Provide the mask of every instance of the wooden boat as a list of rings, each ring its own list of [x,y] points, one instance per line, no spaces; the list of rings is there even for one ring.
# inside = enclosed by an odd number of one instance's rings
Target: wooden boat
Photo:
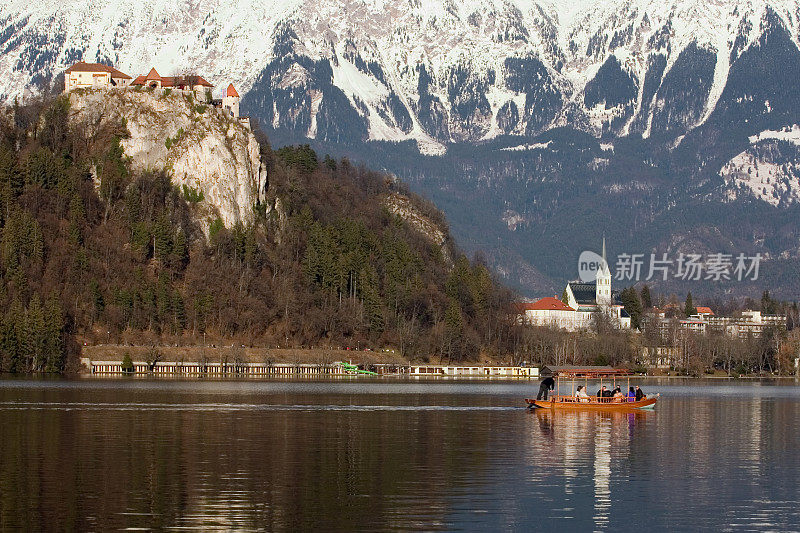
[[[622,411],[633,409],[653,409],[658,399],[658,395],[651,397],[646,397],[638,401],[627,401],[627,398],[623,398],[622,401],[617,401],[613,398],[602,398],[590,397],[588,401],[580,401],[575,396],[555,395],[551,395],[548,400],[524,399],[529,407],[583,410]]]
[[[618,369],[607,366],[552,366],[542,368],[540,375],[553,377],[556,382],[556,393],[549,395],[546,400],[528,398],[524,399],[529,408],[541,408],[604,411],[623,411],[635,409],[653,409],[659,398],[658,394],[651,397],[645,397],[637,401],[629,401],[627,397],[619,398],[590,396],[586,398],[579,398],[572,394],[566,395],[560,394],[561,381],[565,379],[569,380],[568,390],[572,392],[580,381],[584,381],[584,386],[588,386],[588,379],[599,379],[602,387],[604,379],[611,382],[612,387],[616,387],[618,379],[621,383],[624,378],[627,382],[626,395],[630,385],[630,372],[626,369]]]

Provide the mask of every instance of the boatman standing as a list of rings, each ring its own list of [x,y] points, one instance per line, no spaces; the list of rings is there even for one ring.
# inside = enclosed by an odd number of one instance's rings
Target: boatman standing
[[[537,401],[542,399],[547,400],[549,391],[553,390],[555,387],[555,382],[552,377],[548,377],[541,381],[540,386],[539,392],[537,396]]]

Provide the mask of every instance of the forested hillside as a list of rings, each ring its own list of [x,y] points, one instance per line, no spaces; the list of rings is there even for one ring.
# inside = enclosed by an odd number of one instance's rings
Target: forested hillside
[[[388,194],[409,196],[416,220],[424,219],[448,234],[443,217],[432,205],[408,193],[389,176],[318,155],[308,147],[288,147],[273,151],[261,135],[261,156],[268,169],[269,183],[266,201],[255,206],[255,223],[226,228],[219,219],[204,229],[194,215],[204,198],[194,190],[174,186],[162,172],[132,172],[119,142],[127,135],[125,120],[93,129],[70,127],[69,101],[61,98],[54,101],[3,110],[0,133],[0,224],[2,228],[0,291],[3,312],[0,339],[2,371],[62,371],[74,364],[82,343],[130,342],[144,344],[236,343],[269,346],[360,346],[396,348],[408,357],[437,355],[457,359],[475,356],[481,351],[503,354],[509,326],[507,308],[511,295],[494,283],[486,267],[458,255],[449,236],[443,244],[385,207]]]

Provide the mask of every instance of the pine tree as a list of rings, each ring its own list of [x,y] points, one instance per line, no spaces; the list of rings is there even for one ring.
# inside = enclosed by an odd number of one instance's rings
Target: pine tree
[[[93,308],[93,319],[97,320],[105,309],[105,301],[97,280],[92,279],[89,284],[90,298]]]
[[[131,229],[131,241],[132,247],[137,253],[140,260],[144,260],[149,257],[151,249],[151,233],[146,222],[137,222],[132,224]]]
[[[25,182],[29,185],[37,185],[45,189],[52,189],[56,187],[61,176],[66,170],[63,159],[44,147],[39,147],[28,154],[25,163]]]
[[[492,287],[491,275],[486,267],[482,265],[476,265],[473,270],[472,281],[472,296],[475,312],[478,314],[484,314],[488,308],[489,301],[489,297]]]
[[[26,370],[24,366],[24,348],[23,344],[24,326],[24,310],[19,300],[15,298],[11,305],[6,312],[3,318],[2,338],[0,340],[0,349],[2,349],[4,361],[3,366],[5,371],[12,373],[22,372]]]
[[[565,305],[569,305],[569,298],[567,289],[566,286],[562,293],[561,300]]]
[[[80,196],[75,192],[70,201],[69,216],[70,224],[69,229],[70,241],[75,245],[79,246],[83,244],[83,239],[82,230],[85,219],[85,212],[83,202]]]
[[[25,345],[26,367],[32,371],[41,371],[45,366],[47,343],[47,339],[46,322],[42,305],[38,294],[34,294],[30,302],[26,313],[25,322]]]
[[[159,260],[166,265],[172,251],[172,238],[170,224],[166,217],[162,215],[153,227],[153,250],[154,258]]]
[[[44,313],[45,317],[44,332],[45,354],[45,371],[53,373],[63,371],[65,358],[65,349],[63,337],[64,323],[63,312],[59,300],[53,295],[46,301]]]
[[[385,324],[378,287],[377,274],[370,266],[369,270],[362,270],[360,277],[360,295],[364,306],[366,322],[370,331],[376,334],[380,334],[384,330]]]
[[[4,146],[0,146],[0,203],[0,221],[4,221],[10,212],[14,200],[21,194],[24,183],[24,179],[18,165],[16,156],[14,152]]]
[[[456,300],[450,298],[450,302],[446,311],[444,319],[445,323],[445,337],[449,359],[455,355],[459,355],[459,349],[458,349],[464,328],[464,320],[461,308]]]
[[[175,332],[178,333],[182,331],[186,328],[186,312],[183,300],[179,292],[175,290],[172,296],[172,306],[175,322]]]
[[[652,308],[652,300],[649,287],[645,284],[642,288],[640,293],[641,301],[642,305],[644,309],[648,309]]]
[[[129,352],[125,351],[123,357],[121,368],[124,373],[134,373],[135,369]]]
[[[251,268],[257,266],[258,246],[256,238],[256,232],[254,227],[251,226],[246,229],[244,244],[244,263]]]
[[[632,287],[629,287],[622,290],[620,294],[620,298],[623,304],[625,311],[631,316],[631,328],[639,328],[642,310],[642,305],[636,290]]]
[[[777,302],[771,298],[769,291],[765,290],[762,295],[761,302],[761,310],[763,314],[769,315],[777,313]]]
[[[156,294],[157,316],[157,322],[160,324],[169,323],[172,313],[172,291],[169,278],[166,272],[162,272],[159,276],[158,284]]]
[[[685,302],[684,310],[684,314],[688,317],[688,316],[696,314],[696,308],[694,307],[691,292],[688,292]]]
[[[173,245],[172,253],[173,255],[172,265],[179,270],[183,270],[188,263],[189,259],[188,250],[185,233],[181,228],[177,233]]]
[[[141,221],[141,195],[138,187],[136,184],[132,184],[127,190],[125,196],[125,208],[129,226]]]

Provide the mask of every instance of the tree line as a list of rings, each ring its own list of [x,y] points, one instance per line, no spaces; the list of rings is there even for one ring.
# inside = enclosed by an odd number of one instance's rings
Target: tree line
[[[218,218],[203,228],[199,214],[204,199],[199,191],[175,186],[163,171],[133,172],[122,147],[128,134],[125,120],[86,126],[69,122],[69,99],[63,97],[9,108],[0,121],[0,253],[0,300],[6,309],[0,329],[0,369],[13,372],[61,371],[75,368],[81,343],[187,344],[212,343],[240,345],[392,348],[411,358],[439,357],[454,361],[486,354],[498,356],[511,353],[512,294],[495,281],[481,259],[469,260],[449,240],[440,245],[385,208],[384,198],[397,192],[409,196],[416,211],[448,233],[442,214],[387,175],[316,153],[306,145],[272,150],[264,134],[257,133],[269,179],[266,201],[253,206],[254,221],[225,228]]]

